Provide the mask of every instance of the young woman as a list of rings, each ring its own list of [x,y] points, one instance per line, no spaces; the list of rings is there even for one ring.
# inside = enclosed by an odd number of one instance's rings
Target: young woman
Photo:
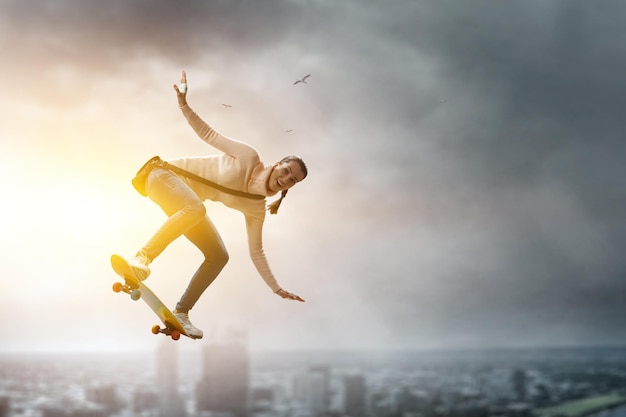
[[[183,70],[181,80],[181,87],[174,85],[180,109],[190,125],[201,139],[222,153],[212,155],[180,158],[168,160],[164,166],[155,165],[145,179],[145,194],[165,212],[168,218],[132,259],[126,260],[117,254],[111,257],[112,266],[119,275],[130,274],[140,280],[145,280],[150,274],[149,264],[173,241],[183,235],[203,253],[205,259],[193,276],[186,290],[176,305],[174,313],[189,335],[200,339],[204,333],[190,322],[188,314],[203,293],[219,274],[230,257],[218,232],[208,216],[203,201],[208,200],[217,201],[244,214],[245,218],[250,257],[259,274],[274,293],[283,298],[304,302],[302,298],[281,288],[271,271],[263,250],[262,231],[265,215],[265,197],[281,193],[280,198],[267,208],[274,215],[288,191],[307,176],[307,167],[300,157],[289,156],[270,166],[266,166],[261,162],[257,151],[249,145],[221,135],[201,119],[187,104],[187,77]],[[235,194],[214,187],[176,172],[177,167],[231,190],[236,190]],[[174,168],[168,169],[167,164]]]

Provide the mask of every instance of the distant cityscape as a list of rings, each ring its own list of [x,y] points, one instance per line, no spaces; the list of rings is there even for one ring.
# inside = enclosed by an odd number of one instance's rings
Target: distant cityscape
[[[218,337],[198,343],[196,350],[183,350],[180,343],[165,337],[155,340],[155,351],[145,353],[63,355],[59,354],[0,355],[0,417],[380,417],[553,417],[576,416],[626,417],[626,347],[476,350],[472,351],[430,351],[376,352],[370,351],[250,352],[244,332],[230,331]]]

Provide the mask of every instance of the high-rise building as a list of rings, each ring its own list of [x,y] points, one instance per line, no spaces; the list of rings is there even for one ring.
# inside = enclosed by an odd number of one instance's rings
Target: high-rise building
[[[362,375],[349,375],[344,377],[344,412],[351,417],[364,417],[366,414],[366,398],[367,394],[365,377]]]
[[[294,381],[294,398],[300,402],[300,404],[314,415],[322,415],[328,412],[330,408],[330,369],[326,366],[313,366],[303,373],[296,375]]]
[[[511,381],[514,393],[517,401],[522,402],[526,401],[527,397],[527,377],[526,372],[522,369],[515,369],[512,374]]]
[[[157,362],[156,366],[157,382],[157,386],[159,394],[159,414],[164,417],[178,417],[184,415],[184,405],[178,394],[178,353],[177,344],[168,338],[163,338],[157,350]]]
[[[245,417],[248,413],[249,367],[249,356],[246,337],[245,333],[238,331],[230,331],[227,333],[219,335],[206,346],[203,351],[203,366],[201,379],[197,386],[196,395],[196,410],[201,411],[209,411],[235,417]]]
[[[10,398],[7,396],[0,396],[0,417],[7,417],[9,416],[10,402]]]

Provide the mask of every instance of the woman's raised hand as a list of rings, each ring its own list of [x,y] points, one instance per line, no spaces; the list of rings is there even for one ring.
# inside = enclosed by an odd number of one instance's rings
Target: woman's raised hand
[[[175,90],[177,94],[178,104],[180,108],[184,107],[187,103],[186,99],[187,87],[187,80],[186,73],[183,69],[180,83],[180,87],[176,84],[174,84],[173,87]]]

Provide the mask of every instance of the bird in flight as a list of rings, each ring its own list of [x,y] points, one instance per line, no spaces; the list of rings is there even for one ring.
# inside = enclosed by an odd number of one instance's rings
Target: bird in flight
[[[306,83],[306,79],[312,75],[310,74],[307,75],[300,79],[297,80],[292,84],[295,85],[299,83]]]
[[[284,131],[287,133],[290,133],[294,130],[291,129],[289,129]]]
[[[226,107],[224,108],[228,108],[232,107],[232,105],[226,104],[222,104],[222,106]]]

